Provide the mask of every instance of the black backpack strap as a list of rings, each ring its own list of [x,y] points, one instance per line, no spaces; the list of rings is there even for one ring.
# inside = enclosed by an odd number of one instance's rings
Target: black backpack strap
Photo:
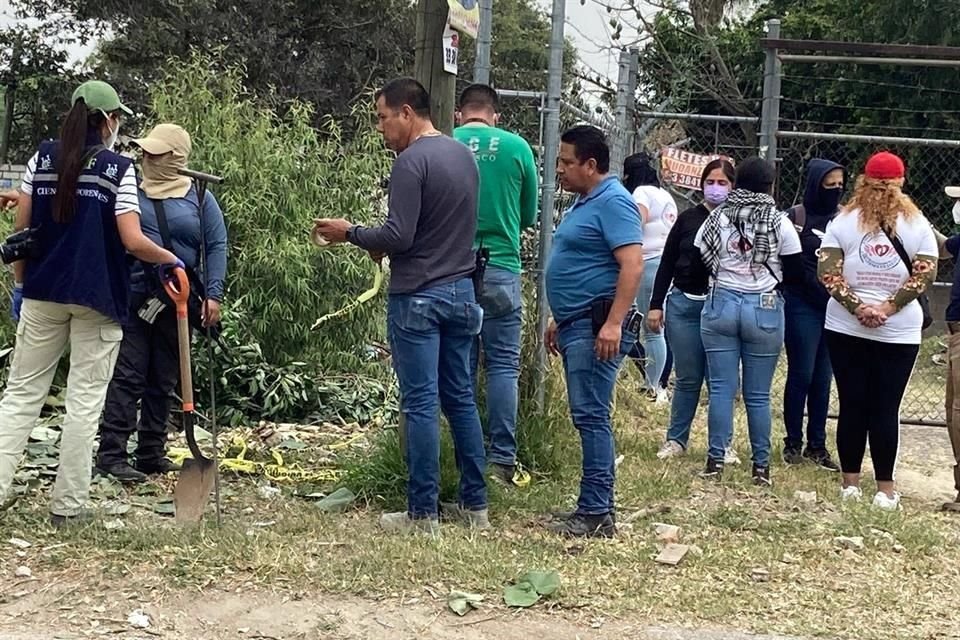
[[[161,237],[164,248],[173,253],[173,248],[164,206],[162,199],[150,199],[154,207]]]
[[[805,206],[801,203],[790,208],[787,213],[790,219],[799,233],[801,233],[805,230],[806,220],[806,215]]]
[[[906,251],[904,246],[898,237],[892,236],[886,229],[881,226],[881,229],[885,235],[894,247],[907,270],[908,274],[912,274],[912,261]]]

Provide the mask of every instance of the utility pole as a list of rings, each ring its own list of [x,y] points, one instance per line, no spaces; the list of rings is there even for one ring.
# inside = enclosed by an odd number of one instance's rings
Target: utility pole
[[[2,129],[0,133],[0,164],[8,164],[9,145],[12,129],[12,123],[14,115],[16,86],[18,81],[21,47],[19,42],[15,42],[12,53],[10,67],[7,73],[4,94],[4,115]]]
[[[493,0],[479,0],[480,18],[480,26],[476,46],[476,55],[473,79],[474,83],[490,85],[492,38],[492,32],[493,14],[492,10]]]
[[[546,294],[545,270],[552,244],[556,190],[556,167],[560,141],[560,118],[564,46],[565,0],[553,0],[552,25],[547,91],[545,107],[545,128],[543,140],[543,172],[540,223],[540,237],[538,263],[538,284],[537,313],[539,334],[538,351],[538,362],[535,387],[538,406],[543,407],[547,356],[543,338],[549,319],[549,309]]]
[[[418,0],[416,27],[415,65],[414,76],[429,92],[431,100],[431,113],[434,125],[445,134],[451,135],[454,123],[456,76],[444,71],[443,35],[447,20],[449,8],[447,0]]]

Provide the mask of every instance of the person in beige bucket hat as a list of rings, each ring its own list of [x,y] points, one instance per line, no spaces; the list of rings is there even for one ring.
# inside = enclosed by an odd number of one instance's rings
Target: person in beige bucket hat
[[[150,475],[176,470],[176,466],[166,457],[166,425],[169,414],[171,393],[178,381],[179,359],[175,308],[159,290],[159,282],[138,262],[131,268],[131,310],[113,377],[108,390],[100,431],[101,440],[97,458],[97,469],[123,482],[142,482]],[[146,136],[132,140],[143,151],[142,172],[139,194],[142,229],[148,237],[170,249],[185,263],[188,270],[200,273],[201,242],[205,245],[208,288],[203,292],[203,277],[191,278],[191,290],[199,289],[203,300],[202,322],[206,328],[219,323],[227,262],[226,249],[227,237],[223,214],[214,195],[207,190],[201,206],[196,189],[189,178],[179,173],[187,167],[192,147],[190,135],[183,127],[170,123],[156,125]],[[127,455],[127,440],[136,430],[138,441],[132,466]],[[137,421],[137,403],[142,407]]]

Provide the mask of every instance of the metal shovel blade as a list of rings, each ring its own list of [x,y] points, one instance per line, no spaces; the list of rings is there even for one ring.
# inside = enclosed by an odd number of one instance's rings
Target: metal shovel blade
[[[199,523],[202,519],[207,504],[216,479],[217,471],[217,464],[215,460],[209,459],[185,459],[174,489],[175,522],[184,524]]]

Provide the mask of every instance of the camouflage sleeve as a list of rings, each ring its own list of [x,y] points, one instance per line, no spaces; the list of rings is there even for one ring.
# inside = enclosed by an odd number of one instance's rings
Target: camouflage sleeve
[[[904,283],[888,300],[899,311],[919,297],[934,282],[937,271],[937,256],[917,255],[913,262],[911,275]]]
[[[831,296],[846,308],[853,315],[862,302],[849,286],[843,275],[844,258],[842,249],[821,247],[818,266],[818,277]]]

